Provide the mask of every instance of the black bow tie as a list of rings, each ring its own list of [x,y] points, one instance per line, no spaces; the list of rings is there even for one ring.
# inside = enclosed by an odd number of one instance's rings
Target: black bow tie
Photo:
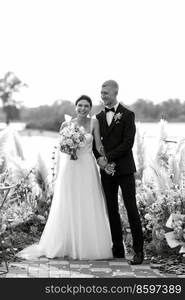
[[[105,107],[105,111],[106,113],[111,111],[114,112],[115,112],[115,108],[114,107],[110,108]]]

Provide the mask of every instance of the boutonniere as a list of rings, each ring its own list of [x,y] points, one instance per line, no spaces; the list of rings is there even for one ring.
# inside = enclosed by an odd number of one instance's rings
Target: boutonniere
[[[120,123],[120,121],[122,117],[123,113],[119,113],[121,112],[118,113],[114,115],[114,120],[116,123],[116,124]]]

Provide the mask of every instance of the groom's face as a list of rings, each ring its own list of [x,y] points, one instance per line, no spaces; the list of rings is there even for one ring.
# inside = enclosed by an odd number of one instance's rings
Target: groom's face
[[[104,105],[109,107],[110,105],[110,107],[114,105],[117,100],[116,99],[117,94],[117,90],[110,86],[102,86],[101,93],[101,97],[104,103]]]

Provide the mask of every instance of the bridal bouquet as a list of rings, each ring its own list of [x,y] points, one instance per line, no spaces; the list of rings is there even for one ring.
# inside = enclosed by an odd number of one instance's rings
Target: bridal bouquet
[[[71,122],[68,125],[61,130],[60,131],[60,151],[70,155],[70,159],[72,160],[76,160],[78,159],[77,154],[77,150],[84,146],[85,142],[85,131],[83,127],[79,127],[78,125]]]
[[[185,253],[185,215],[178,213],[172,213],[167,221],[166,226],[171,229],[174,230],[165,234],[166,239],[169,246],[172,248],[179,246],[181,246],[179,253]]]

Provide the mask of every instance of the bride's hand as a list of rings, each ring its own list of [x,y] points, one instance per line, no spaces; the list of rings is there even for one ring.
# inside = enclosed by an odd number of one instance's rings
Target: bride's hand
[[[107,157],[101,156],[103,157],[98,158],[97,162],[100,167],[100,168],[104,169],[106,166],[108,162],[109,161],[105,158]]]

